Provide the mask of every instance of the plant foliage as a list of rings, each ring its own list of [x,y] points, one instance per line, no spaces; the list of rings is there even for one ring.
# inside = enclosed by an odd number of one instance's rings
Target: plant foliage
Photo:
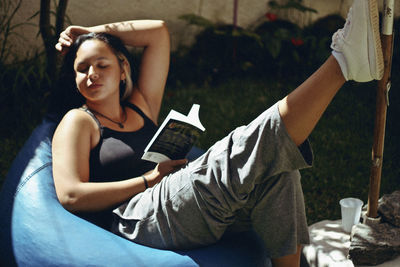
[[[297,10],[301,12],[305,12],[318,13],[315,9],[305,6],[302,4],[302,0],[287,0],[285,4],[280,4],[276,1],[269,1],[268,4],[271,9],[279,10],[284,9],[282,10],[289,9],[293,9]]]
[[[235,25],[214,23],[207,19],[194,14],[189,14],[179,17],[189,24],[197,27],[201,30],[192,46],[180,50],[173,55],[173,63],[171,70],[170,82],[184,82],[205,83],[220,82],[235,76],[267,74],[279,78],[305,77],[313,71],[316,65],[321,64],[331,52],[329,46],[333,29],[337,29],[342,26],[344,22],[343,18],[334,15],[325,17],[302,29],[296,24],[284,19],[280,19],[276,14],[267,13],[265,18],[259,24],[246,29]],[[302,12],[314,12],[301,5],[300,1],[290,1],[284,5],[279,5],[272,0],[272,6],[276,9],[295,7]],[[184,68],[190,64],[191,68]]]
[[[22,0],[13,1],[7,0],[0,0],[0,64],[4,64],[9,61],[11,56],[15,56],[12,49],[13,46],[9,43],[10,37],[17,37],[17,39],[25,40],[23,36],[15,31],[22,26],[27,26],[25,25],[34,26],[33,24],[28,22],[18,23],[13,23],[13,19],[14,19],[22,4]]]

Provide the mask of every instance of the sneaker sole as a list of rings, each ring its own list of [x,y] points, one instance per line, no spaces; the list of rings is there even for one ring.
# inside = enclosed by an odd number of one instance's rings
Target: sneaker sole
[[[369,2],[369,15],[372,28],[372,32],[375,45],[374,48],[375,49],[374,53],[376,65],[376,71],[377,77],[373,77],[378,80],[379,80],[383,77],[384,71],[384,64],[382,48],[380,36],[379,20],[379,16],[378,5],[376,0],[368,0]]]

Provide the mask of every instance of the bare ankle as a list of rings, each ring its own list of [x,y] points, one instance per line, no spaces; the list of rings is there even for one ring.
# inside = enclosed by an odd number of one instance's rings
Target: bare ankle
[[[298,244],[296,253],[294,254],[287,255],[279,258],[272,259],[272,263],[274,267],[299,267],[300,265],[301,246],[300,244],[299,246]]]

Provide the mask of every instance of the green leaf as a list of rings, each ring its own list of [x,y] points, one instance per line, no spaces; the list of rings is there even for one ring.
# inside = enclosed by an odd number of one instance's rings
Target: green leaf
[[[186,14],[178,17],[178,18],[186,21],[189,25],[193,25],[200,26],[206,28],[210,28],[214,27],[214,23],[209,20],[205,19],[204,17],[193,14]]]
[[[270,1],[268,4],[271,9],[294,9],[298,10],[302,12],[307,12],[318,13],[318,11],[312,8],[307,7],[300,3],[302,1],[288,0],[286,3],[281,5],[279,4],[275,1]]]
[[[273,58],[275,59],[279,56],[281,49],[281,41],[277,39],[269,39],[271,40],[267,41],[265,45],[267,49]]]
[[[281,40],[285,40],[289,39],[292,35],[290,31],[286,29],[280,28],[276,30],[274,34],[274,37],[277,38]]]

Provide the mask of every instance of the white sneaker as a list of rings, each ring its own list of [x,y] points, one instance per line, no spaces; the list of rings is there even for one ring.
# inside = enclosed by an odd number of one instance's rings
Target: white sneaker
[[[344,28],[340,29],[333,35],[331,47],[333,49],[332,53],[340,65],[342,72],[346,80],[352,80],[360,82],[370,81],[374,79],[379,80],[383,77],[384,65],[383,56],[380,38],[379,23],[379,17],[378,8],[376,0],[354,0],[353,4],[349,11]]]

